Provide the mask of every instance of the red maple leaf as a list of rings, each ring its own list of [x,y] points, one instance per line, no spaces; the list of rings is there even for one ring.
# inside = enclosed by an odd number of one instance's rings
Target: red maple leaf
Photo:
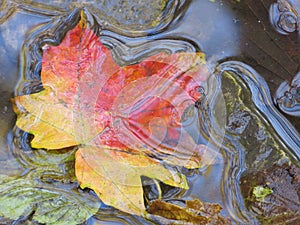
[[[45,46],[43,53],[41,79],[44,89],[39,93],[15,97],[15,110],[18,115],[16,126],[34,135],[30,145],[34,148],[57,149],[78,145],[79,149],[76,154],[76,175],[82,188],[87,187],[92,188],[104,202],[126,212],[141,215],[145,213],[145,207],[143,203],[143,192],[140,176],[147,176],[177,187],[188,188],[185,176],[177,172],[176,168],[164,167],[165,163],[190,168],[199,168],[201,164],[201,155],[208,149],[203,145],[197,145],[186,131],[182,128],[181,117],[185,110],[196,102],[200,96],[199,87],[206,76],[203,53],[182,53],[170,54],[164,51],[151,56],[138,63],[121,67],[116,63],[109,50],[99,40],[92,30],[87,29],[84,18],[76,27],[68,32],[59,46]]]

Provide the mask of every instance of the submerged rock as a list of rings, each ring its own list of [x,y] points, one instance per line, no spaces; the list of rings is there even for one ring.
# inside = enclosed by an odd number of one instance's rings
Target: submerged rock
[[[240,181],[240,185],[247,209],[256,216],[260,223],[265,224],[299,224],[300,222],[300,168],[293,165],[283,164],[285,165],[275,165],[262,171],[247,171],[242,177]],[[256,198],[254,191],[257,186],[261,186],[272,191],[262,199]]]

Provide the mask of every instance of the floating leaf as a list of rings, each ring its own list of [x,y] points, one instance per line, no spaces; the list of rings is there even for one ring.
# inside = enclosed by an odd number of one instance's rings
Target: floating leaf
[[[89,147],[77,152],[76,160],[77,166],[77,177],[81,180],[83,189],[85,187],[92,188],[98,194],[102,201],[109,202],[114,198],[117,203],[112,204],[118,204],[118,208],[125,211],[140,215],[144,213],[145,209],[143,201],[143,191],[142,187],[141,176],[146,176],[154,179],[158,179],[169,185],[187,189],[188,185],[184,176],[175,171],[169,170],[154,160],[141,154],[135,155],[124,152],[112,151],[108,149],[101,149],[100,152],[97,148]],[[95,157],[98,160],[91,160]]]
[[[26,217],[33,213],[33,219],[41,223],[49,224],[62,225],[78,224],[83,222],[97,212],[100,204],[95,198],[86,194],[81,194],[67,187],[65,191],[63,191],[50,185],[27,178],[19,178],[15,179],[0,175],[0,216],[4,216],[10,219],[16,220],[22,216]]]
[[[92,30],[87,28],[86,21],[83,17],[78,25],[68,32],[59,46],[45,46],[43,53],[41,79],[44,90],[30,95],[18,96],[14,99],[15,111],[18,115],[16,124],[21,129],[34,135],[30,145],[34,148],[57,149],[78,145],[79,149],[76,154],[76,176],[80,183],[82,188],[88,187],[94,190],[105,203],[126,212],[139,215],[145,214],[141,176],[145,176],[156,179],[175,187],[188,188],[185,176],[166,164],[185,167],[190,169],[213,163],[201,159],[202,154],[212,151],[205,146],[196,144],[181,124],[181,117],[185,110],[196,102],[202,93],[198,89],[207,76],[202,53],[183,53],[169,54],[165,52],[158,53],[136,64],[121,67],[114,60],[109,49],[102,44]]]

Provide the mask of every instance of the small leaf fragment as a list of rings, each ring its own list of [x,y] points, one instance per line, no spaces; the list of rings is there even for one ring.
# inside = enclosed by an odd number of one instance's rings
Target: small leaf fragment
[[[273,191],[267,187],[264,187],[260,185],[257,186],[253,188],[253,193],[257,200],[259,201],[263,201],[265,197],[273,193]]]

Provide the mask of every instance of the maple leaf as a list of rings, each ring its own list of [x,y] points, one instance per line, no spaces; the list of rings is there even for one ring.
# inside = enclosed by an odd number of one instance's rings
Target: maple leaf
[[[94,32],[86,27],[86,22],[83,17],[78,25],[68,32],[59,46],[47,46],[43,48],[41,79],[44,90],[33,94],[14,97],[14,109],[18,116],[16,124],[19,128],[34,135],[30,145],[34,148],[57,149],[78,145],[78,150],[76,154],[76,176],[82,188],[92,188],[103,202],[126,212],[139,215],[145,214],[141,176],[145,176],[159,180],[171,186],[187,189],[188,185],[185,176],[177,171],[176,167],[167,166],[167,164],[189,168],[198,168],[205,164],[200,156],[210,151],[205,145],[197,145],[181,125],[181,116],[187,107],[196,102],[200,96],[199,87],[206,78],[203,53],[182,53],[170,54],[163,52],[153,55],[139,63],[120,67],[113,58],[109,49],[104,46]]]

